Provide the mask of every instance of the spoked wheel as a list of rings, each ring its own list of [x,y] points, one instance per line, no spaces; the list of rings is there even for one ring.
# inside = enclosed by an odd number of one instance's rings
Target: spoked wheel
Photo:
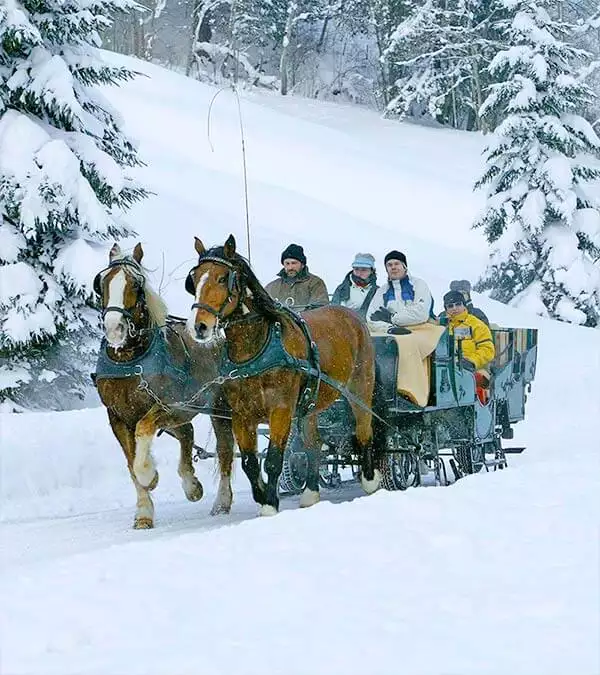
[[[477,473],[481,470],[485,463],[485,453],[483,444],[473,444],[463,443],[456,446],[455,451],[455,456],[458,463],[459,467],[463,474],[470,474]]]
[[[386,453],[381,459],[380,464],[380,468],[382,475],[382,486],[388,491],[404,490],[417,484],[419,479],[419,472],[418,457],[413,453],[404,452],[400,453]]]
[[[342,483],[342,479],[337,467],[333,466],[331,468],[327,465],[322,464],[319,469],[319,483],[321,487],[328,489],[339,489]]]
[[[295,451],[286,451],[283,462],[282,470],[279,481],[279,489],[281,493],[296,494],[300,494],[306,486],[308,473],[308,463],[309,461],[307,452],[303,450],[297,450]]]

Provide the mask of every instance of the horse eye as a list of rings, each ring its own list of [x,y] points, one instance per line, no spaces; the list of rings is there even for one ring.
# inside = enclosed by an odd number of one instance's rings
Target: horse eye
[[[226,275],[218,278],[218,283],[221,284],[225,284],[227,280],[227,276]]]

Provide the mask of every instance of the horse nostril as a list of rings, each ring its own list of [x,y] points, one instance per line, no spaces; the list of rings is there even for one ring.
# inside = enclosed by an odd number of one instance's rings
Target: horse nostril
[[[196,324],[195,328],[197,337],[200,338],[204,337],[205,332],[207,331],[207,327],[205,323],[201,322]]]

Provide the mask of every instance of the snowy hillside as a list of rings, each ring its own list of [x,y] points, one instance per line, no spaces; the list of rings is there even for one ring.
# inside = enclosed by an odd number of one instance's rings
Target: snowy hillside
[[[258,520],[243,472],[237,468],[233,514],[212,519],[207,515],[216,485],[211,461],[197,468],[207,494],[199,504],[186,503],[176,474],[176,445],[164,436],[155,443],[161,481],[156,491],[156,530],[131,531],[135,494],[103,408],[52,414],[1,415],[1,485],[0,673],[161,675],[165,673],[273,673],[480,675],[599,675],[599,470],[597,428],[600,405],[600,332],[559,324],[477,297],[477,302],[500,324],[540,327],[538,371],[527,406],[527,419],[516,428],[514,445],[527,445],[525,454],[510,458],[508,471],[471,476],[448,488],[426,488],[359,498],[360,490],[347,489],[311,509],[299,511],[296,498],[285,499],[280,516]],[[475,278],[485,262],[485,243],[469,226],[480,206],[470,187],[480,168],[481,137],[382,121],[370,111],[254,93],[241,98],[247,146],[253,265],[265,283],[278,272],[280,251],[292,240],[305,246],[310,268],[325,279],[332,292],[357,251],[371,250],[379,262],[391,247],[405,251],[412,272],[428,281],[438,303],[451,278]],[[144,246],[145,260],[173,313],[188,314],[189,301],[182,282],[193,261],[193,235],[215,245],[233,231],[245,252],[242,168],[237,103],[231,92],[223,91],[214,103],[211,127],[212,153],[207,138],[207,109],[216,90],[144,63],[127,61],[148,75],[107,94],[120,110],[148,166],[137,174],[157,195],[134,209],[130,219]],[[209,442],[206,420],[196,421],[198,443]]]

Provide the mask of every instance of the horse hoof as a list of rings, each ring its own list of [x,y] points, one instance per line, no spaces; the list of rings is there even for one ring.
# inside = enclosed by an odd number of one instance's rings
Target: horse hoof
[[[379,470],[375,468],[374,473],[373,480],[368,480],[361,474],[361,484],[366,494],[372,494],[378,490],[381,484],[381,474]]]
[[[203,488],[199,480],[195,478],[194,481],[192,481],[184,487],[184,491],[188,500],[191,502],[196,502],[202,499],[203,495]]]
[[[264,504],[260,506],[259,515],[262,517],[268,517],[272,516],[277,515],[278,511],[274,506],[268,504]]]
[[[312,506],[320,501],[320,494],[318,491],[314,491],[308,488],[305,488],[301,495],[300,500],[300,508],[306,508]]]
[[[134,529],[151,529],[154,527],[153,520],[147,517],[136,517],[134,521]]]
[[[212,506],[210,511],[210,515],[215,516],[225,514],[230,514],[231,507],[224,504],[217,503]]]

